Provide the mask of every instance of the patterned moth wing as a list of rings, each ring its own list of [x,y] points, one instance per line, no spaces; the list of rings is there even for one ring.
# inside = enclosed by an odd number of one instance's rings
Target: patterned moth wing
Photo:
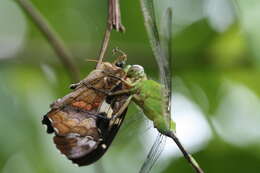
[[[56,101],[51,105],[51,109],[43,118],[42,123],[47,125],[47,133],[55,133],[53,140],[60,152],[73,162],[81,166],[90,164],[96,161],[104,154],[117,132],[124,117],[125,111],[117,119],[110,119],[120,108],[127,97],[125,95],[117,96],[108,96],[102,91],[114,91],[122,89],[124,87],[122,83],[118,78],[124,78],[126,75],[122,69],[112,64],[103,62],[99,69],[94,70],[84,79],[78,85],[73,92]]]
[[[107,150],[112,142],[118,131],[125,117],[126,111],[127,113],[127,108],[122,111],[115,119],[111,118],[118,112],[122,110],[121,109],[126,102],[129,96],[128,94],[123,94],[125,95],[115,96],[108,96],[103,102],[100,107],[99,112],[98,118],[96,120],[96,125],[100,131],[100,139],[102,139],[100,144],[99,144],[95,150],[93,150],[83,157],[79,158],[73,160],[74,163],[76,163],[81,166],[90,164],[96,161],[103,156],[103,155]],[[123,88],[121,84],[121,82],[113,91],[121,90]],[[101,114],[104,117],[100,117]]]

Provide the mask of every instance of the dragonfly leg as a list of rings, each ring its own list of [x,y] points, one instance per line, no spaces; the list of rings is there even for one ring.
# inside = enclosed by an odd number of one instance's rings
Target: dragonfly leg
[[[82,84],[86,86],[87,88],[95,90],[109,96],[113,96],[117,95],[128,94],[134,91],[133,89],[126,89],[118,91],[113,92],[109,91],[108,91],[101,89],[95,87],[90,84],[88,84],[84,82]]]
[[[105,71],[102,72],[104,73],[109,77],[116,79],[122,82],[128,87],[132,88],[133,87],[138,83],[139,83],[141,79],[134,82],[128,81],[124,79],[111,74]]]
[[[89,85],[91,84],[86,84],[91,81],[81,80],[83,81],[77,82],[79,83],[72,84],[68,87],[71,89],[75,89],[78,88],[83,85],[84,85],[88,88],[92,88],[92,89],[94,88]],[[105,76],[99,77],[104,79],[104,82],[107,86],[108,84],[108,78],[106,77],[111,77],[115,78],[119,80],[121,78],[112,75],[108,72],[104,70],[100,70],[100,74],[101,73],[105,74]],[[95,78],[98,79],[100,78]]]
[[[128,97],[126,101],[122,106],[117,113],[112,116],[112,119],[116,119],[117,118],[123,113],[130,103],[132,99],[133,96],[132,95]]]
[[[133,91],[133,89],[125,89],[123,90],[112,92],[109,93],[109,96],[112,96],[126,94],[131,94]]]
[[[110,92],[106,91],[107,90],[100,89],[95,87],[90,84],[88,84],[84,82],[82,84],[87,87],[87,88],[92,89],[101,93],[105,94],[106,95],[110,95]]]
[[[112,78],[116,79],[122,82],[127,86],[129,87],[133,87],[133,85],[129,82],[128,81],[116,76],[109,74],[106,75]]]

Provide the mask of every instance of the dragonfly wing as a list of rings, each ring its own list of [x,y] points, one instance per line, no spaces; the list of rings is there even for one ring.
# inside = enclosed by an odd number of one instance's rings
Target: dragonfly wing
[[[164,116],[169,123],[169,128],[171,124],[171,90],[172,86],[171,85],[172,81],[171,64],[171,48],[172,16],[172,12],[170,8],[166,11],[163,22],[164,21],[162,29],[164,34],[162,39],[160,38],[160,34],[156,23],[155,12],[153,0],[141,0],[142,11],[144,16],[145,24],[149,39],[154,54],[159,68],[161,82],[165,87],[165,91],[161,91],[167,99],[167,102],[165,108],[165,112]],[[166,137],[161,134],[159,134],[156,139],[144,163],[141,168],[140,173],[148,173],[151,169],[159,157],[163,150],[165,145]]]
[[[164,148],[166,141],[166,137],[163,135],[159,133],[158,134],[154,143],[153,144],[152,148],[150,150],[148,155],[147,156],[147,157],[140,170],[139,173],[149,173],[152,168],[153,167],[155,163],[158,159]]]
[[[171,82],[172,84],[171,61],[172,57],[171,50],[171,46],[172,24],[172,12],[171,8],[168,8],[165,13],[162,25],[162,29],[164,34],[162,38],[160,38],[160,33],[156,22],[154,5],[152,0],[141,0],[141,4],[145,22],[145,24],[149,39],[154,54],[159,68],[161,83],[165,86],[166,90],[167,91],[162,93],[167,97],[167,110],[165,113],[165,118],[170,121],[168,122],[170,123],[171,101]]]
[[[141,3],[146,27],[151,45],[156,58],[157,63],[159,67],[161,81],[165,86],[167,92],[162,92],[167,98],[167,102],[164,113],[164,117],[169,123],[170,130],[167,136],[173,139],[183,154],[185,158],[192,166],[196,171],[203,173],[203,170],[199,166],[195,159],[185,150],[173,131],[172,131],[174,123],[171,120],[171,78],[172,80],[171,71],[171,58],[172,60],[171,51],[171,46],[172,24],[172,12],[171,7],[167,9],[163,20],[162,27],[163,32],[161,32],[164,37],[160,40],[160,35],[156,24],[154,7],[153,0],[141,0]],[[147,167],[148,173],[150,169],[151,169],[149,165],[153,165],[157,158],[151,159],[147,158],[142,168]],[[158,146],[155,146],[155,150],[153,146],[149,154],[154,153],[157,149],[159,152]],[[152,162],[147,164],[146,162]]]
[[[172,70],[171,66],[172,62],[172,38],[171,40],[172,32],[172,9],[170,8],[168,8],[166,12],[163,17],[164,17],[164,19],[162,25],[162,33],[164,33],[164,34],[161,40],[161,48],[163,56],[160,57],[159,61],[157,60],[158,63],[165,63],[162,65],[164,69],[160,70],[165,72],[161,72],[161,79],[166,88],[167,91],[168,111],[167,115],[170,120],[171,111],[172,89]],[[162,75],[165,74],[164,76]]]

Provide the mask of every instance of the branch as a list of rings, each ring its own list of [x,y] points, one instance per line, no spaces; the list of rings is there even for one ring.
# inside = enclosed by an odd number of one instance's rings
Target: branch
[[[125,30],[125,29],[121,22],[121,16],[120,9],[119,0],[108,0],[108,12],[107,21],[107,25],[105,33],[99,55],[98,62],[96,67],[98,67],[101,63],[102,62],[106,51],[109,43],[111,32],[114,29],[119,32],[119,31],[124,32]]]
[[[79,71],[76,67],[72,60],[73,58],[71,54],[67,48],[66,47],[63,41],[58,35],[51,27],[48,23],[47,21],[42,15],[33,5],[30,1],[26,0],[16,0],[16,1],[29,17],[31,18],[32,22],[36,24],[39,29],[46,38],[51,46],[52,46],[58,57],[64,66],[72,81],[74,82],[79,81],[80,72]]]
[[[204,173],[204,172],[197,162],[192,156],[192,155],[187,152],[183,146],[174,132],[170,132],[165,135],[167,136],[174,140],[174,141],[178,147],[181,151],[185,159],[187,160],[197,173]]]

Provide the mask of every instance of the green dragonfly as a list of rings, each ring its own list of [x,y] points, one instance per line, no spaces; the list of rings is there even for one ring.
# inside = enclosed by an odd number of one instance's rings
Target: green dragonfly
[[[147,79],[143,66],[137,65],[129,65],[122,67],[126,74],[125,79],[119,79],[127,89],[120,90],[115,92],[110,92],[102,91],[111,97],[112,96],[117,97],[117,95],[122,95],[127,94],[129,97],[117,113],[113,115],[112,121],[118,118],[127,108],[130,102],[134,102],[143,112],[145,116],[153,122],[154,126],[158,131],[159,133],[147,157],[140,170],[140,173],[148,173],[152,168],[159,157],[164,147],[165,137],[171,137],[183,154],[185,158],[191,165],[197,173],[203,173],[203,171],[195,160],[184,148],[175,134],[175,123],[171,119],[171,78],[172,80],[171,71],[171,47],[172,15],[172,11],[169,7],[166,11],[164,18],[165,23],[163,25],[163,31],[165,35],[162,40],[159,35],[159,31],[156,25],[154,10],[153,1],[149,0],[141,0],[145,23],[150,42],[159,67],[161,81],[162,85],[156,81]],[[101,110],[103,110],[103,106],[101,106]]]
[[[161,108],[165,109],[162,115],[160,115],[160,118],[168,122],[168,124],[164,125],[162,130],[156,124],[156,119],[153,119],[154,125],[159,132],[155,141],[147,157],[140,170],[140,173],[146,173],[150,172],[150,171],[162,152],[165,144],[166,137],[172,138],[179,148],[183,154],[185,158],[191,165],[197,173],[203,173],[203,171],[200,167],[196,161],[184,148],[175,134],[175,127],[174,123],[171,119],[172,83],[172,76],[171,63],[172,57],[171,50],[172,44],[171,40],[172,30],[172,9],[168,8],[165,13],[163,20],[162,29],[164,36],[163,38],[160,37],[159,30],[156,24],[155,11],[153,1],[149,0],[140,0],[146,28],[152,49],[158,65],[159,69],[161,82],[163,85],[161,93],[166,98],[166,102],[160,102],[166,105]],[[150,120],[149,115],[144,112]]]

